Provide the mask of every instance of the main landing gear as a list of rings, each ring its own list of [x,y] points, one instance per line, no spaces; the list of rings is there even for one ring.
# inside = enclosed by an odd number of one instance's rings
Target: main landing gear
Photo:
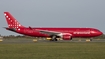
[[[57,36],[53,35],[55,36],[51,36],[51,40],[49,41],[57,41]]]

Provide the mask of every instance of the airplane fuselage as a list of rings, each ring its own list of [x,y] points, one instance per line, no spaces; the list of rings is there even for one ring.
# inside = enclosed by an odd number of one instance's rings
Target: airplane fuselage
[[[41,33],[38,31],[37,30],[37,29],[49,31],[54,31],[64,33],[68,33],[72,34],[72,37],[85,37],[83,38],[88,37],[94,37],[102,35],[102,32],[97,29],[91,28],[31,28],[33,29],[27,28],[17,28],[15,32],[26,35],[30,36],[39,37],[49,37],[49,35]]]

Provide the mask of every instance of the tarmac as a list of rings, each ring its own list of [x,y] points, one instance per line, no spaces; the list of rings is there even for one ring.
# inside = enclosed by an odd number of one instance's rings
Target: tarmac
[[[56,43],[63,42],[105,42],[105,39],[92,39],[91,41],[88,39],[78,39],[66,40],[61,40],[55,41],[51,41],[44,39],[0,39],[0,45],[2,43],[6,44],[4,43],[45,43],[58,42]]]

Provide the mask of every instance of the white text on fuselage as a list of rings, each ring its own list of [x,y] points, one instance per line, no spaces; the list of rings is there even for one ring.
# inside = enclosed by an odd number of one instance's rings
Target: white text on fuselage
[[[72,34],[90,34],[90,32],[75,32]]]

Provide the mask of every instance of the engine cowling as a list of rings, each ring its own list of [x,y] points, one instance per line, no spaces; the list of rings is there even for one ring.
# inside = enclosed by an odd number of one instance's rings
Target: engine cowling
[[[62,39],[67,40],[71,40],[72,39],[72,35],[68,34],[63,34],[62,37]]]

